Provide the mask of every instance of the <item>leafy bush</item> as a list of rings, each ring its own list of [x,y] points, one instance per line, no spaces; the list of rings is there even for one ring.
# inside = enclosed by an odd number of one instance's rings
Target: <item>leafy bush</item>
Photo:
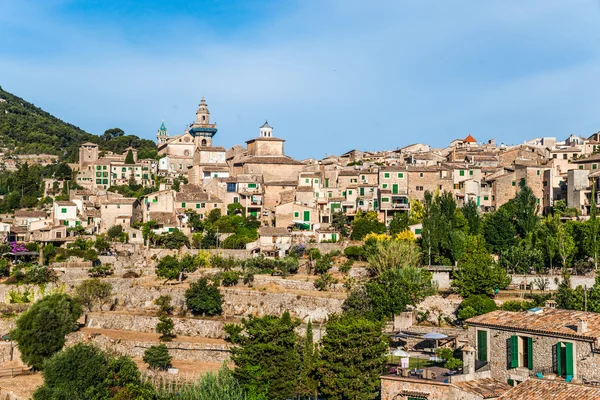
[[[171,366],[171,362],[172,358],[169,354],[168,349],[163,343],[159,345],[155,345],[150,347],[144,352],[143,361],[148,364],[150,369],[165,370]]]
[[[458,311],[458,318],[461,320],[466,320],[475,316],[479,315],[476,310],[472,307],[470,306],[466,306]]]
[[[509,311],[516,312],[524,311],[532,308],[536,306],[536,305],[535,301],[522,301],[510,300],[512,301],[507,301],[502,304],[501,309],[505,311]]]
[[[339,268],[339,271],[343,273],[348,273],[354,263],[354,260],[352,259],[348,259],[347,261],[342,264]]]
[[[307,253],[308,257],[312,260],[317,260],[321,258],[322,256],[322,255],[319,249],[315,248],[310,248]]]
[[[44,361],[62,349],[65,342],[65,336],[77,329],[77,319],[82,315],[82,309],[79,303],[66,294],[49,295],[35,303],[24,313],[20,316],[16,323],[16,328],[12,331],[11,336],[18,344],[23,362],[39,370],[42,369]]]
[[[58,281],[58,276],[55,270],[46,266],[42,266],[27,264],[22,264],[13,268],[12,275],[6,282],[8,284],[16,283],[18,284],[22,283],[29,284],[42,284]]]
[[[459,306],[459,314],[462,309],[467,307],[471,307],[476,313],[476,315],[481,315],[493,311],[497,309],[495,302],[486,295],[473,295],[463,300]]]
[[[194,315],[205,315],[209,316],[220,315],[222,311],[222,298],[217,285],[208,283],[208,279],[204,277],[191,284],[189,289],[186,290],[185,295],[187,308],[191,310]]]
[[[229,369],[225,363],[220,371],[216,374],[212,372],[205,373],[196,382],[191,382],[181,383],[174,385],[161,380],[157,385],[156,389],[159,400],[214,400],[218,399],[229,400],[245,400],[249,399],[245,391]]]
[[[9,302],[12,304],[18,304],[29,303],[32,301],[34,293],[30,292],[26,289],[22,292],[20,292],[16,290],[10,290],[9,293]]]
[[[315,288],[320,291],[325,291],[333,284],[339,283],[338,282],[338,280],[334,278],[333,277],[332,275],[328,273],[324,273],[317,278],[314,283]]]
[[[333,266],[333,262],[330,256],[329,255],[325,255],[316,261],[315,266],[315,273],[318,274],[323,274],[327,272]]]
[[[114,225],[109,228],[107,232],[107,236],[109,240],[113,241],[117,240],[121,238],[123,233],[123,227],[120,225]]]
[[[176,256],[168,255],[160,259],[160,260],[156,267],[155,271],[157,276],[168,280],[172,280],[179,279],[183,272],[182,266]]]
[[[104,265],[100,264],[89,269],[88,272],[89,276],[93,278],[101,278],[109,276],[114,274],[114,270],[111,264]]]
[[[327,254],[331,257],[336,257],[341,255],[341,251],[338,249],[334,249],[332,250]]]
[[[366,256],[364,248],[361,246],[349,246],[344,249],[344,255],[349,258],[351,259],[358,260],[365,260]]]
[[[234,286],[238,284],[241,273],[237,271],[227,271],[222,273],[221,277],[222,281],[221,282],[223,286]]]
[[[140,374],[134,361],[127,357],[113,358],[92,345],[80,343],[67,348],[54,356],[44,364],[44,373],[45,383],[34,393],[33,400],[62,399],[112,399],[116,400],[135,399],[155,399],[153,387],[148,383],[141,383]]]

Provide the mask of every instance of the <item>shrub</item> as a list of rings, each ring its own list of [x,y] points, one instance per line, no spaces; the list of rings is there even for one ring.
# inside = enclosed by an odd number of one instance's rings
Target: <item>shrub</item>
[[[76,296],[80,303],[86,307],[87,307],[90,312],[94,306],[98,305],[101,311],[103,306],[109,302],[112,294],[112,286],[109,282],[105,282],[97,278],[93,278],[81,282],[75,289]]]
[[[83,312],[79,303],[66,294],[49,295],[35,303],[24,313],[20,316],[16,323],[16,328],[12,331],[11,336],[18,344],[23,362],[39,370],[42,369],[44,361],[62,349],[65,342],[65,336],[79,327],[76,322]]]
[[[140,276],[137,272],[133,271],[127,271],[121,276],[124,278],[139,278]]]
[[[238,284],[241,273],[237,271],[227,271],[222,273],[222,285],[225,286],[229,287],[230,286],[234,286]]]
[[[476,315],[481,315],[493,311],[497,309],[495,302],[486,295],[473,295],[463,300],[459,306],[459,312],[463,309],[467,307],[471,307],[476,313]]]
[[[9,276],[10,274],[10,263],[8,259],[4,258],[0,259],[0,277]]]
[[[172,296],[168,295],[161,295],[161,296],[157,298],[153,303],[159,307],[158,313],[157,311],[157,316],[161,317],[162,316],[166,316],[171,315],[174,309],[174,308],[171,303],[172,299]]]
[[[123,233],[123,227],[120,225],[115,225],[111,227],[110,227],[107,232],[107,236],[109,240],[114,241],[121,238]]]
[[[333,249],[327,254],[331,257],[336,257],[341,255],[342,254],[340,250],[338,249]]]
[[[93,278],[101,278],[109,276],[114,274],[114,270],[112,266],[113,265],[104,265],[100,264],[89,269],[88,272],[89,276]]]
[[[160,259],[155,271],[157,276],[169,280],[173,280],[178,279],[182,273],[182,266],[176,256],[168,255]]]
[[[11,304],[15,304],[30,303],[33,297],[34,293],[30,292],[26,289],[22,292],[20,292],[16,290],[10,290],[9,293],[9,301]]]
[[[313,260],[317,260],[321,258],[322,256],[320,251],[316,248],[310,248],[307,253],[309,258]]]
[[[329,255],[325,255],[316,261],[315,266],[315,273],[318,274],[323,274],[330,270],[333,265],[333,261],[332,261],[330,256]]]
[[[208,283],[208,279],[204,277],[195,282],[192,283],[185,293],[186,303],[187,307],[196,315],[205,315],[209,316],[220,315],[222,311],[222,298],[217,285]]]
[[[150,347],[144,352],[143,361],[148,364],[150,369],[165,370],[171,366],[171,362],[172,358],[169,354],[168,349],[163,343],[159,345],[155,345]]]
[[[474,308],[470,306],[466,306],[466,307],[459,310],[458,313],[458,318],[462,320],[466,320],[470,318],[474,317],[478,315],[477,311]]]
[[[348,259],[347,261],[342,264],[339,268],[339,271],[343,273],[348,273],[350,270],[354,262],[354,260],[352,259]]]
[[[162,341],[170,341],[177,336],[174,333],[174,322],[170,317],[166,316],[160,316],[159,321],[156,326],[156,332],[161,335],[159,339]]]
[[[325,291],[333,284],[339,283],[338,282],[338,280],[334,278],[333,277],[332,275],[328,273],[324,273],[315,280],[314,285],[317,290],[321,291]]]

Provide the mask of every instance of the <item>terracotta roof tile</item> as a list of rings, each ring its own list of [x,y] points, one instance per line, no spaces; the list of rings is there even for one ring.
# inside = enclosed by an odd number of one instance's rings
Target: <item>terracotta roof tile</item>
[[[584,400],[596,400],[600,399],[600,388],[586,386],[577,384],[531,378],[508,391],[498,398],[500,400],[565,400],[569,399]]]
[[[540,313],[536,313],[528,311],[520,312],[512,312],[499,310],[475,317],[471,318],[466,321],[469,325],[505,328],[527,332],[543,333],[561,336],[582,338],[588,340],[600,338],[600,314],[589,312],[558,309],[546,308],[542,308]],[[583,333],[577,333],[578,319],[587,319],[587,331]]]
[[[504,382],[491,378],[484,378],[475,380],[453,383],[453,385],[459,388],[463,391],[479,395],[485,399],[492,398],[496,398],[512,388],[505,382]]]

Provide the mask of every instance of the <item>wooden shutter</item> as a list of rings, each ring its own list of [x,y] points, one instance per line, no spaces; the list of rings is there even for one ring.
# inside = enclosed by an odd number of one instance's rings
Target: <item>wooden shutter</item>
[[[527,347],[528,355],[527,359],[528,365],[528,367],[531,371],[533,368],[533,338],[529,337],[527,339]]]
[[[477,349],[478,353],[477,358],[480,361],[487,361],[487,331],[482,330],[478,330],[477,333]]]
[[[569,375],[573,376],[574,368],[573,361],[573,344],[571,343],[565,343],[565,357],[566,361],[565,366],[566,364],[565,371],[565,375]]]
[[[562,364],[562,346],[561,342],[559,342],[554,346],[553,347],[553,357],[554,371],[558,374],[556,375],[561,376],[563,375]]]
[[[510,363],[510,367],[512,368],[516,368],[519,366],[518,353],[518,336],[514,335],[510,337],[510,356],[511,354]]]

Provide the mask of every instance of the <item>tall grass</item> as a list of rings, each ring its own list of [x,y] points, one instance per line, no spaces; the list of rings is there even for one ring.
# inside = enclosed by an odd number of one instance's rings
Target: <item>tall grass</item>
[[[159,400],[247,400],[246,394],[225,364],[217,374],[210,372],[201,377],[196,381],[188,381],[156,376],[151,380],[156,389]]]

